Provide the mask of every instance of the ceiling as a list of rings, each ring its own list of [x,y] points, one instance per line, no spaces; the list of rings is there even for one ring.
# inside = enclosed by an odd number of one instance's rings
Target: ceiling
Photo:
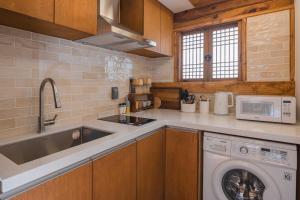
[[[203,7],[222,2],[226,1],[228,0],[159,0],[159,1],[171,10],[174,12],[172,13],[178,13],[187,10],[197,7]]]
[[[188,0],[159,0],[160,2],[170,9],[173,13],[177,13],[180,12],[194,8],[193,4]]]

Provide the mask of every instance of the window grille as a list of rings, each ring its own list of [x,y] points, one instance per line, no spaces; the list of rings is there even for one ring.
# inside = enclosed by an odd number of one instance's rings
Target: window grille
[[[233,79],[239,77],[239,35],[238,26],[223,28],[214,30],[212,34],[213,42],[212,46],[213,50],[212,55],[212,79]]]
[[[204,77],[204,33],[200,32],[196,33],[193,33],[187,34],[182,37],[182,79],[186,80],[199,79],[203,79]]]
[[[229,24],[205,28],[197,31],[181,33],[181,50],[179,55],[181,59],[181,66],[179,67],[180,73],[180,79],[183,81],[193,81],[197,80],[204,81],[208,81],[228,79],[239,79],[241,76],[241,58],[240,51],[241,43],[239,23],[232,23],[234,24]]]

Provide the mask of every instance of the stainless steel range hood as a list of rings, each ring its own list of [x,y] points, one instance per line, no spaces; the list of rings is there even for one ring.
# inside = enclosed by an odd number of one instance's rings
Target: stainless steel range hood
[[[144,26],[143,22],[144,14],[143,12],[144,8],[143,1],[139,0],[99,0],[98,3],[99,8],[98,25],[98,35],[78,40],[78,42],[85,44],[96,46],[119,51],[128,51],[137,49],[154,47],[156,46],[156,42],[144,38],[143,35]]]

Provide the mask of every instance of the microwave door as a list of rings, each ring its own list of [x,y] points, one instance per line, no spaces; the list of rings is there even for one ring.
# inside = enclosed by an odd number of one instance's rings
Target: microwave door
[[[276,101],[276,100],[272,101],[254,100],[244,99],[240,101],[239,114],[239,118],[244,119],[274,122],[281,122],[281,105],[280,101]]]

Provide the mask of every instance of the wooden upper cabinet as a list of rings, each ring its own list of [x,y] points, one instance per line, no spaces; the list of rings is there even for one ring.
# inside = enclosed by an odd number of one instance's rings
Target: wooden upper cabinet
[[[168,56],[172,56],[173,54],[173,13],[167,8],[163,5],[161,5],[161,46],[161,54]]]
[[[6,9],[6,10],[14,12],[28,16],[38,19],[44,20],[49,22],[53,22],[54,20],[54,0],[0,0],[0,8]]]
[[[160,129],[151,135],[137,142],[137,200],[163,200],[164,194],[164,153],[165,129]]]
[[[160,19],[161,21],[160,3],[156,0],[144,0],[144,36],[146,39],[150,39],[156,42],[157,44],[157,46],[152,48],[146,49],[148,50],[160,53],[161,47],[160,48],[161,36],[161,30]]]
[[[84,165],[65,174],[53,179],[46,182],[36,187],[17,196],[11,199],[16,200],[60,200],[58,199],[65,200],[92,200],[92,163],[87,163],[89,164]]]
[[[199,136],[198,131],[194,131],[171,128],[166,128],[166,166],[165,171],[166,175],[165,186],[165,200],[198,200],[199,190],[199,163],[199,155],[198,138]]]
[[[93,162],[93,200],[136,200],[136,183],[137,179],[136,174],[136,143],[130,145],[115,151],[110,154],[98,159]]]
[[[55,0],[55,24],[61,25],[70,28],[94,35],[97,33],[97,7],[98,1],[96,0]]]

